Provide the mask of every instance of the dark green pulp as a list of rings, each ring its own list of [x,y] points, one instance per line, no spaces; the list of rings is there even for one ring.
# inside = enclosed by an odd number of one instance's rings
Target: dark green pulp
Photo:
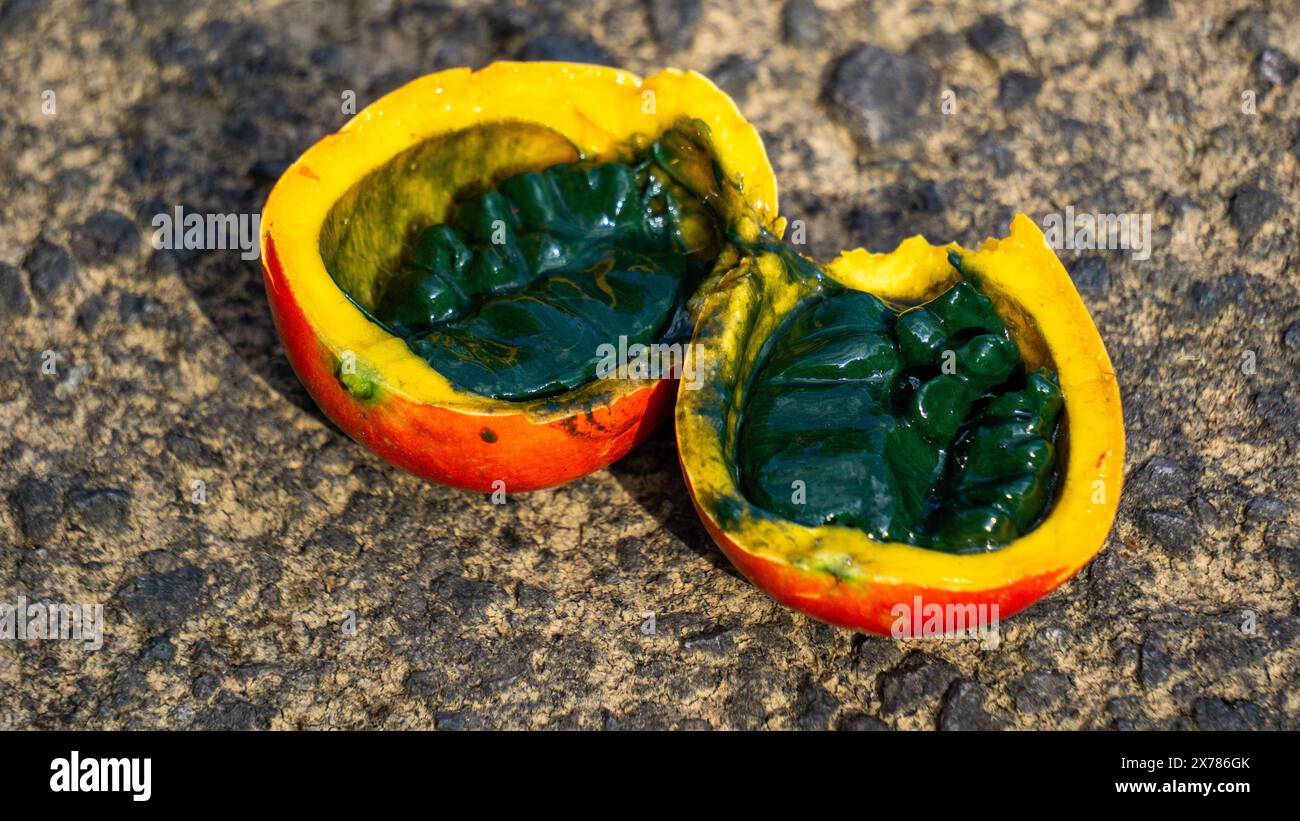
[[[814,264],[768,233],[749,244],[728,233],[720,204],[733,185],[722,177],[702,125],[684,120],[652,143],[628,150],[626,162],[573,162],[491,176],[489,159],[555,148],[556,133],[524,124],[471,129],[409,149],[337,203],[322,233],[321,250],[332,276],[366,314],[397,336],[455,386],[476,394],[511,401],[542,399],[565,393],[597,379],[602,347],[681,341],[692,331],[685,304],[728,242],[746,255],[775,253],[795,276],[817,286],[766,343],[746,392],[734,456],[745,496],[773,515],[809,525],[840,524],[859,528],[874,538],[966,553],[1007,543],[1034,525],[1048,503],[1055,477],[1055,436],[1062,401],[1053,372],[1025,373],[1018,350],[987,299],[966,281],[926,305],[906,311],[828,280]],[[495,181],[458,190],[448,179]]]
[[[827,282],[803,301],[770,339],[746,395],[736,456],[742,487],[751,501],[770,512],[805,525],[839,524],[859,528],[877,540],[902,542],[953,552],[977,552],[1006,544],[1035,525],[1050,498],[1055,478],[1055,435],[1063,401],[1055,374],[1044,369],[1025,375],[1019,351],[988,299],[966,280],[925,305],[903,311],[871,295]]]
[[[722,239],[708,206],[709,180],[701,186],[701,165],[705,178],[716,173],[704,136],[688,124],[669,130],[634,163],[568,163],[506,177],[497,186],[457,199],[446,222],[425,227],[416,234],[398,274],[388,284],[371,314],[453,384],[473,393],[506,400],[531,400],[570,391],[596,378],[602,345],[632,345],[686,338],[690,330],[683,303],[714,262]]]

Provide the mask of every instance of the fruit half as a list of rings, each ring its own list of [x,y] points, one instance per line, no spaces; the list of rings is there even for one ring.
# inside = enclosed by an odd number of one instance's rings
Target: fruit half
[[[1118,384],[1098,332],[1065,270],[1034,223],[1021,214],[1013,220],[1010,235],[972,251],[911,238],[890,254],[849,251],[821,270],[777,243],[728,272],[704,299],[695,332],[698,390],[679,389],[676,416],[679,457],[693,501],[712,538],[747,577],[779,602],[836,625],[886,635],[912,635],[920,610],[965,620],[1010,617],[1069,578],[1100,549],[1114,520],[1122,481],[1124,435]],[[951,353],[953,372],[938,364]],[[863,397],[878,390],[874,406]]]
[[[592,375],[587,349],[604,333],[607,341],[660,339],[670,325],[689,334],[691,294],[700,286],[698,271],[689,282],[641,277],[675,257],[691,256],[696,268],[710,270],[729,240],[778,229],[776,183],[759,137],[728,97],[699,74],[667,70],[647,79],[605,67],[555,63],[496,63],[477,72],[457,68],[417,79],[364,109],[340,130],[316,143],[282,175],[263,210],[261,244],[265,284],[278,332],[297,374],[324,413],[350,436],[411,474],[476,491],[522,491],[558,485],[618,460],[670,413],[676,380],[623,371]],[[600,250],[582,238],[593,231],[606,233]]]

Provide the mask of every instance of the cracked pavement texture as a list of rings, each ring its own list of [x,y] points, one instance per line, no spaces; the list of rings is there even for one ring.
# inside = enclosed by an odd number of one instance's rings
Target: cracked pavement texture
[[[1297,728],[1300,724],[1300,561],[1296,378],[1300,355],[1300,273],[1296,225],[1300,155],[1294,2],[1124,0],[1095,7],[1024,0],[647,3],[236,2],[184,8],[155,0],[44,3],[0,2],[0,458],[0,602],[103,603],[107,625],[101,650],[66,641],[0,641],[0,728],[963,728]],[[967,641],[892,641],[839,631],[778,606],[738,576],[712,544],[686,497],[669,429],[613,467],[556,490],[510,497],[506,505],[404,476],[347,439],[315,409],[278,348],[256,263],[232,251],[154,251],[150,219],[170,210],[255,214],[284,165],[343,121],[340,96],[353,89],[360,107],[415,75],[515,56],[609,60],[643,74],[670,64],[715,76],[762,132],[783,190],[783,214],[803,221],[818,259],[857,245],[885,251],[911,233],[968,244],[1004,231],[1012,213],[1150,212],[1154,247],[1148,261],[1123,252],[1062,252],[1112,355],[1124,394],[1129,456],[1119,519],[1099,557],[1064,586],[1003,626],[996,650]],[[937,95],[948,89],[957,110],[941,115]]]

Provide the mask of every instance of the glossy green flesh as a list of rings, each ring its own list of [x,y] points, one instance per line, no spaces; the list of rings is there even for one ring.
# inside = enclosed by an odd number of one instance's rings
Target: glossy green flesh
[[[386,288],[372,314],[454,385],[473,393],[506,400],[534,399],[573,390],[597,377],[601,345],[649,343],[689,333],[681,307],[715,257],[720,243],[718,230],[702,199],[681,183],[695,184],[692,165],[711,164],[703,146],[690,135],[674,129],[664,135],[638,164],[573,162],[508,177],[494,188],[458,200],[446,222],[418,231],[401,271]]]
[[[1024,376],[1020,353],[987,299],[965,280],[925,306],[901,312],[873,296],[828,282],[800,305],[769,342],[747,395],[737,447],[741,484],[748,498],[763,509],[805,525],[837,524],[860,528],[872,537],[963,553],[990,549],[1011,541],[1035,524],[1051,495],[1055,469],[1055,435],[1062,402],[1054,373],[1042,370]]]

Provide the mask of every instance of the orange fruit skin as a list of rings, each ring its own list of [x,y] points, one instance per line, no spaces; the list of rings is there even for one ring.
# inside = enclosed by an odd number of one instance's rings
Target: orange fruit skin
[[[968,607],[995,606],[998,621],[1014,615],[1056,588],[1063,581],[1048,573],[1024,578],[1003,587],[972,592],[960,592],[919,584],[899,584],[877,583],[867,588],[842,584],[823,574],[813,574],[744,550],[706,516],[697,504],[696,509],[715,543],[742,574],[775,601],[835,626],[890,637],[901,621],[896,606],[920,600],[926,605]],[[903,622],[911,625],[910,614]]]
[[[557,486],[613,463],[650,435],[671,412],[676,390],[676,380],[662,379],[641,390],[622,396],[612,404],[538,424],[522,413],[482,415],[419,403],[386,391],[373,399],[356,398],[335,376],[335,356],[316,336],[288,283],[272,237],[263,256],[263,278],[278,334],[295,372],[319,407],[345,433],[389,462],[414,475],[466,490],[518,492]]]

